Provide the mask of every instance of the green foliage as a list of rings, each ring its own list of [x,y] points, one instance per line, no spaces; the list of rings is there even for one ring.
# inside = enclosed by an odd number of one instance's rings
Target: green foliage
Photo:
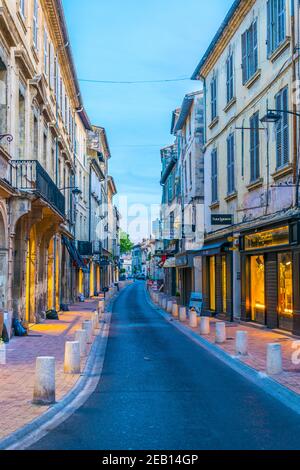
[[[130,238],[128,234],[124,232],[121,232],[120,241],[120,247],[121,255],[124,254],[129,253],[132,249],[134,245],[131,241]]]

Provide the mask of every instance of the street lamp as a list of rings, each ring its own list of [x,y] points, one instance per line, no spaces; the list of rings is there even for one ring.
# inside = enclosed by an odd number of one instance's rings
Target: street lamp
[[[8,143],[11,143],[13,140],[13,136],[11,134],[5,133],[7,134],[0,134],[0,142],[2,142],[2,140],[6,139]]]
[[[78,187],[63,187],[65,188],[60,188],[60,191],[71,190],[72,190],[72,194],[74,195],[76,204],[77,204],[79,200],[79,196],[83,193],[82,192]]]
[[[295,112],[288,110],[279,110],[269,109],[268,108],[267,113],[261,120],[262,123],[276,123],[280,120],[282,119],[282,115],[285,114],[289,114],[295,116],[300,117],[300,113]]]

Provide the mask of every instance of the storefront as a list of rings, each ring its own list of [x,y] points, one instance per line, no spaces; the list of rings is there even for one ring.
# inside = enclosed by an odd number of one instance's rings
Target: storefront
[[[299,309],[299,263],[300,259],[299,236],[299,221],[287,221],[280,224],[259,229],[254,232],[249,231],[242,234],[240,242],[241,250],[242,285],[242,320],[254,322],[272,329],[277,328],[300,334]]]
[[[233,276],[232,257],[232,251],[226,239],[212,244],[207,244],[196,254],[203,257],[202,283],[203,287],[203,306],[205,314],[221,317],[231,321],[233,317],[233,303],[232,280]]]
[[[188,306],[190,301],[191,295],[194,290],[194,282],[193,261],[193,257],[188,253],[183,253],[176,256],[176,264],[178,276],[178,286],[182,305]]]
[[[177,293],[177,278],[176,265],[176,261],[175,257],[167,258],[163,266],[164,272],[164,292],[169,295],[173,297],[175,297]]]

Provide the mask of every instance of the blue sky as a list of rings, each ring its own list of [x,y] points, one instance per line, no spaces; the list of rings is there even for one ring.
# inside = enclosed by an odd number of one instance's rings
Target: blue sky
[[[76,65],[79,79],[89,79],[126,81],[166,79],[190,77],[233,1],[231,0],[131,0],[63,0]],[[160,148],[171,143],[170,126],[172,110],[181,105],[185,93],[195,90],[201,85],[196,82],[184,81],[183,82],[150,84],[94,84],[81,82],[81,88],[86,109],[93,123],[106,128],[111,149],[110,173],[114,176],[120,196],[126,195],[130,204],[159,204],[161,198],[160,177]],[[148,231],[144,225],[143,230]]]

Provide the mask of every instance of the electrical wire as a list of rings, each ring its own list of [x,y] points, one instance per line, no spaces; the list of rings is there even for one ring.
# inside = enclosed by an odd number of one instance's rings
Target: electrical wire
[[[183,78],[168,79],[148,80],[125,81],[104,80],[90,79],[84,79],[82,78],[78,80],[81,82],[89,83],[102,84],[141,84],[162,83],[178,82],[183,81],[191,81],[190,77],[181,77]]]

